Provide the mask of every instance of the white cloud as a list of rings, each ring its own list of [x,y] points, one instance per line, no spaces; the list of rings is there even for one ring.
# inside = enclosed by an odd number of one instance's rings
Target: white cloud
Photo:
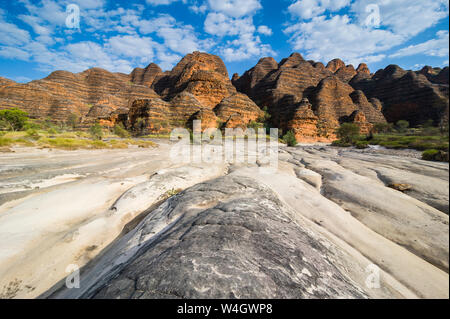
[[[161,5],[168,5],[175,2],[180,1],[178,0],[146,0],[146,3],[156,6]],[[182,0],[184,4],[187,1],[183,0]]]
[[[449,14],[449,9],[448,0],[436,0],[432,1],[426,0],[355,0],[351,6],[351,11],[355,14],[358,24],[363,25],[369,13],[365,11],[368,4],[374,4],[378,6],[380,11],[380,19],[381,25],[388,28],[394,33],[402,36],[411,37],[416,35],[434,25],[440,20]]]
[[[253,22],[253,15],[262,7],[259,0],[250,0],[246,1],[234,0],[217,1],[215,0],[207,0],[213,12],[208,13],[204,23],[204,31],[210,34],[221,38],[228,37],[235,37],[232,39],[228,40],[217,48],[220,55],[227,61],[242,61],[256,56],[269,55],[276,55],[270,45],[262,43],[260,37],[255,34],[257,30],[261,34],[268,35],[272,35],[272,30],[266,26],[261,26],[257,29]]]
[[[195,5],[191,5],[189,8],[191,11],[197,14],[203,14],[207,11],[208,7],[208,6],[204,4],[202,5],[193,4]]]
[[[30,34],[26,31],[21,29],[15,25],[10,23],[5,22],[0,20],[0,44],[11,45],[20,45],[30,41]]]
[[[74,3],[80,6],[81,9],[95,9],[103,7],[105,4],[105,0],[70,0],[71,3]]]
[[[177,21],[172,16],[165,14],[163,14],[158,17],[151,20],[143,20],[139,21],[138,25],[139,31],[143,34],[150,34],[155,32],[159,29],[164,28],[170,28],[176,25]]]
[[[209,13],[206,19],[204,24],[204,28],[207,33],[221,37],[224,36],[234,36],[240,34],[255,33],[255,26],[253,25],[253,21],[251,17],[241,18],[235,18],[229,17],[221,13]]]
[[[127,35],[128,36],[115,36],[109,39],[107,45],[111,50],[113,52],[117,55],[128,57],[140,58],[142,62],[147,62],[151,61],[154,57],[154,49],[157,45],[151,38],[147,37],[143,37]]]
[[[349,63],[356,64],[360,62],[373,62],[381,60],[384,56],[380,53],[404,42],[404,37],[395,34],[387,30],[381,30],[364,28],[352,23],[349,17],[345,15],[341,16],[338,15],[328,19],[324,16],[315,17],[309,22],[298,23],[286,28],[285,33],[291,35],[291,42],[294,50],[301,50],[305,51],[308,59],[328,61],[334,58],[341,58]]]
[[[297,16],[303,19],[310,19],[315,17],[323,13],[328,10],[331,11],[337,11],[349,5],[351,0],[298,0],[289,6],[288,10],[292,15]]]
[[[389,57],[402,57],[415,55],[419,54],[423,54],[428,56],[443,57],[449,57],[449,32],[445,30],[441,30],[436,33],[437,38],[429,40],[425,42],[418,44],[409,46],[401,49]]]
[[[434,25],[440,20],[448,15],[448,0],[442,0],[431,1],[425,0],[340,0],[336,1],[326,0],[297,0],[288,7],[288,11],[299,20],[289,22],[284,31],[289,36],[293,49],[305,52],[308,59],[321,60],[325,62],[335,58],[341,58],[348,63],[356,64],[360,62],[377,62],[386,58],[386,51],[401,45],[416,35]],[[403,56],[415,54],[414,52],[437,56],[443,56],[448,55],[448,49],[444,49],[443,44],[447,40],[446,48],[448,45],[448,32],[446,40],[440,38],[399,50],[394,56]],[[366,21],[370,12],[367,5],[377,5],[380,12],[380,28],[373,28],[367,25]],[[347,14],[336,15],[336,12],[344,8],[348,9]]]
[[[30,59],[30,55],[29,53],[25,51],[15,47],[5,46],[0,46],[0,56],[7,59],[14,59],[26,61]]]
[[[269,55],[274,56],[277,54],[271,49],[270,45],[263,44],[258,36],[255,36],[251,34],[243,34],[238,39],[228,42],[227,45],[221,48],[220,52],[224,59],[229,62],[240,61],[248,59],[254,57],[260,57]]]
[[[248,15],[254,15],[258,10],[262,8],[259,0],[208,0],[209,7],[213,11],[223,13],[229,16],[237,18]]]
[[[258,32],[259,33],[263,35],[270,36],[273,34],[272,30],[268,27],[264,25],[260,25],[262,26],[259,26],[257,30]]]

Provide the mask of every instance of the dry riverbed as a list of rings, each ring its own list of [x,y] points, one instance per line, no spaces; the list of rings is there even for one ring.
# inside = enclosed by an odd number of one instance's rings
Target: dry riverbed
[[[161,297],[169,291],[176,291],[176,296],[201,298],[230,296],[256,298],[275,297],[296,298],[448,298],[448,232],[449,164],[422,161],[410,152],[403,154],[374,149],[368,150],[340,149],[323,145],[280,148],[278,172],[261,175],[257,165],[227,163],[206,165],[173,163],[169,160],[170,143],[159,140],[158,147],[149,149],[85,150],[68,151],[28,148],[16,148],[14,153],[0,153],[0,298],[34,298],[38,297],[67,298],[138,298]],[[82,266],[81,289],[64,289],[64,279],[69,265]],[[366,287],[367,269],[372,264],[380,269],[381,286],[375,289]],[[208,287],[197,287],[192,283],[204,280],[212,284]],[[404,192],[394,189],[399,183],[410,187]],[[180,278],[184,278],[185,286],[176,286]],[[286,230],[278,234],[278,227]]]

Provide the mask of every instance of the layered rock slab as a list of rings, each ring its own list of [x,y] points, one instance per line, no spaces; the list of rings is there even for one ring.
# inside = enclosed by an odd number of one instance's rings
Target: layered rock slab
[[[270,189],[247,177],[228,176],[194,186],[177,196],[170,199],[149,215],[135,230],[108,253],[98,265],[105,270],[95,275],[95,270],[85,275],[90,279],[89,286],[79,297],[84,298],[276,298],[366,298],[364,290],[351,280],[345,272],[332,264],[336,256],[326,240],[309,231],[304,225],[293,221],[291,213]]]

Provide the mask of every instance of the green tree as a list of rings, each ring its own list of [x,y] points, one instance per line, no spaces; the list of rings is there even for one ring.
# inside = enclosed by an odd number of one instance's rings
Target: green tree
[[[0,120],[3,124],[2,125],[9,127],[10,130],[17,131],[22,130],[26,124],[29,118],[27,113],[23,111],[16,108],[10,108],[12,109],[8,109],[0,110]]]
[[[122,138],[129,138],[131,135],[124,127],[122,123],[119,123],[114,126],[114,134]]]
[[[103,138],[103,131],[101,126],[99,126],[101,125],[97,123],[90,127],[89,132],[93,139],[100,140]]]
[[[287,145],[292,147],[297,145],[297,141],[294,132],[290,131],[289,131],[283,136],[283,140]]]
[[[79,117],[75,114],[71,113],[67,118],[66,123],[67,126],[72,129],[75,129],[79,122]]]
[[[353,123],[344,123],[337,129],[336,133],[338,137],[341,141],[345,143],[349,143],[353,144],[355,140],[357,140],[358,137],[360,133],[360,127],[357,125]]]
[[[405,133],[407,129],[408,129],[410,125],[408,121],[404,120],[400,120],[396,123],[396,127],[398,131],[403,133],[404,131]]]
[[[375,123],[373,129],[374,133],[385,133],[392,132],[393,128],[393,124],[391,123]]]

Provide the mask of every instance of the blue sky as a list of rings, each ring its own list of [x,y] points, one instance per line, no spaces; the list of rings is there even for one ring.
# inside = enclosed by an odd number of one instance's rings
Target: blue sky
[[[217,54],[224,60],[231,76],[235,72],[240,74],[255,65],[261,57],[272,56],[278,61],[294,52],[299,52],[306,58],[326,63],[333,58],[340,58],[356,67],[361,62],[367,63],[373,72],[390,64],[397,64],[406,69],[419,69],[425,65],[443,67],[449,64],[449,7],[447,0],[200,0],[136,0],[124,1],[102,0],[0,0],[0,76],[23,82],[41,78],[56,70],[79,72],[91,67],[100,67],[115,72],[129,73],[135,67],[144,67],[153,61],[165,70],[170,69],[186,54],[197,50]],[[79,30],[76,26],[76,11],[67,10],[72,3],[79,11]]]

